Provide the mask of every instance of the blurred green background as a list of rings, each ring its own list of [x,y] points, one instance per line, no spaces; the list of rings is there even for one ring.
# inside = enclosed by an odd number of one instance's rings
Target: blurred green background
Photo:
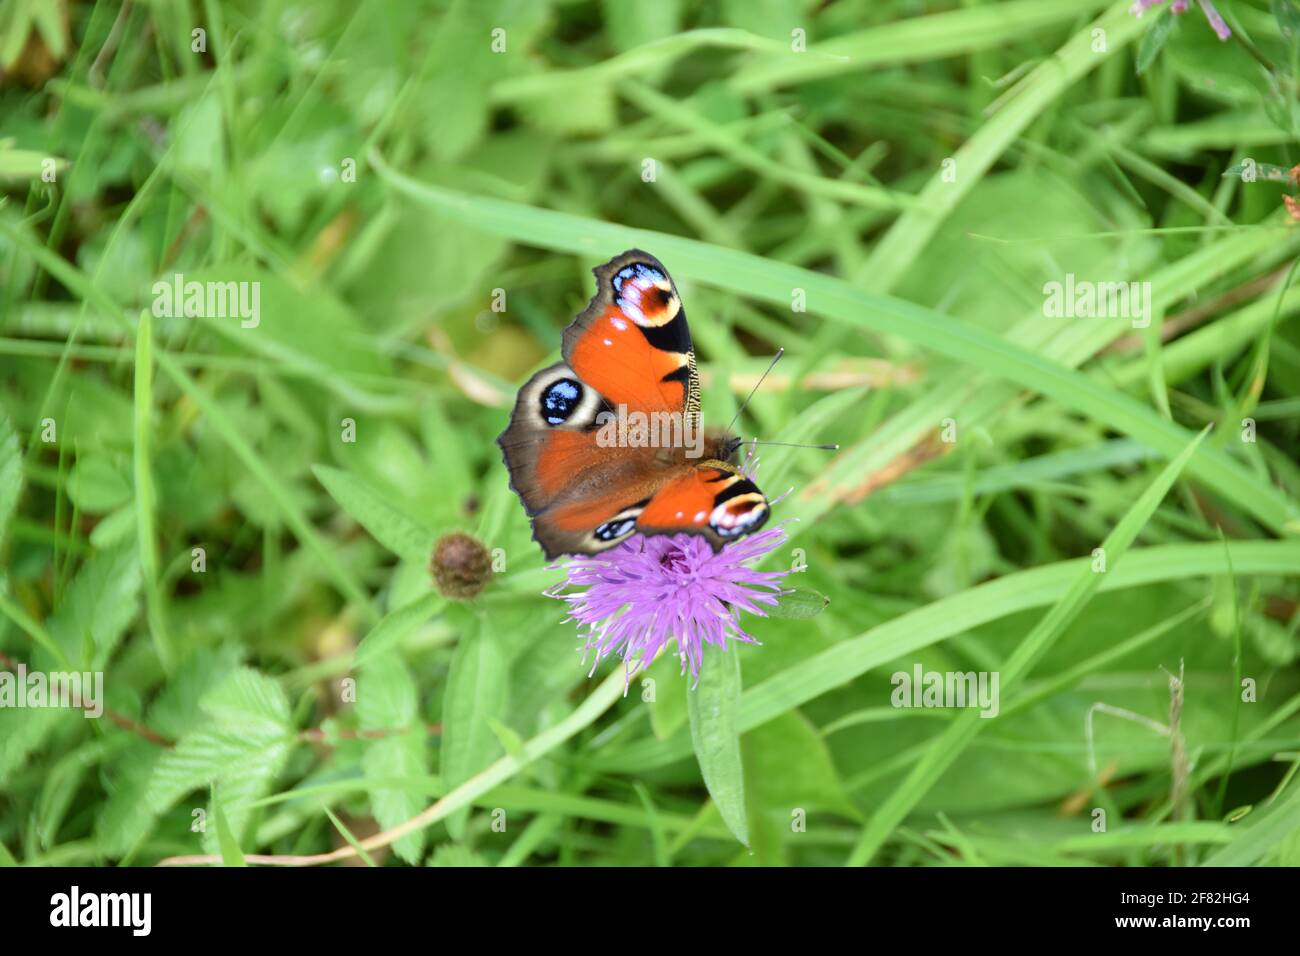
[[[1300,336],[1291,272],[1300,244],[1283,198],[1295,193],[1299,9],[1288,0],[1218,2],[1235,36],[1221,43],[1198,10],[1130,17],[1125,1],[516,0],[411,3],[0,1],[0,666],[104,672],[106,715],[0,707],[0,863],[146,865],[174,856],[335,855],[378,865],[1300,864],[1299,640]],[[812,619],[744,619],[762,645],[738,650],[743,689],[702,724],[671,658],[623,695],[621,668],[607,661],[590,680],[561,605],[540,593],[563,577],[543,563],[493,444],[525,375],[557,356],[560,332],[592,294],[591,266],[638,245],[672,270],[692,323],[709,422],[727,422],[778,346],[788,353],[745,412],[744,434],[842,445],[839,453],[767,448],[758,477],[792,538],[766,564],[831,601]],[[892,673],[999,671],[1000,716],[891,707]],[[1044,285],[1067,279],[1149,283],[1151,321],[1048,315]],[[261,318],[154,316],[154,282],[259,282]],[[497,562],[491,582],[469,603],[442,598],[428,573],[433,541],[454,530],[476,534]],[[709,794],[692,747],[692,720],[727,754]],[[1214,427],[1161,498],[1163,471],[1207,424]],[[350,846],[424,812],[420,826],[357,855]]]

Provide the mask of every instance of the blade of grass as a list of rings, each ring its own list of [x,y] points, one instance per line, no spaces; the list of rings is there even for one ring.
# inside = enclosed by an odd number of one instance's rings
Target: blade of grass
[[[166,673],[170,673],[175,662],[165,616],[166,611],[160,585],[159,557],[155,532],[155,519],[157,500],[151,463],[152,407],[152,317],[148,310],[143,310],[137,327],[134,378],[134,438],[133,459],[137,545],[146,597],[147,618],[160,664]]]

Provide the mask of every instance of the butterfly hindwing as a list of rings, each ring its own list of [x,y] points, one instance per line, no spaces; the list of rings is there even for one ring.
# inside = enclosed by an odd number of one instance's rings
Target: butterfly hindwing
[[[637,519],[638,530],[647,534],[697,533],[705,535],[716,550],[727,541],[752,532],[762,526],[769,514],[768,501],[756,485],[731,464],[714,460],[686,468],[661,487],[641,511]]]

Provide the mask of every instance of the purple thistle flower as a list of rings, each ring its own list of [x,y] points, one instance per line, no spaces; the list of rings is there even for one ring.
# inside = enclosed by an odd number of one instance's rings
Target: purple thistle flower
[[[704,537],[689,534],[645,536],[636,535],[611,550],[596,555],[571,558],[567,564],[567,581],[546,593],[569,603],[570,618],[586,629],[584,651],[595,651],[592,674],[601,660],[614,653],[628,663],[627,678],[650,663],[663,646],[675,637],[683,675],[688,669],[696,683],[706,643],[725,651],[729,641],[758,644],[739,624],[739,610],[766,617],[763,605],[776,606],[781,589],[778,583],[789,571],[755,571],[748,565],[786,541],[785,531],[778,526],[727,544],[716,555]],[[583,588],[573,593],[560,593],[569,588]]]
[[[1203,13],[1212,28],[1221,41],[1226,41],[1232,36],[1232,32],[1218,11],[1210,0],[1197,0]],[[1135,0],[1130,9],[1131,14],[1140,18],[1144,12],[1150,8],[1163,5],[1167,0]],[[1170,9],[1172,14],[1183,14],[1190,8],[1190,0],[1173,0]]]

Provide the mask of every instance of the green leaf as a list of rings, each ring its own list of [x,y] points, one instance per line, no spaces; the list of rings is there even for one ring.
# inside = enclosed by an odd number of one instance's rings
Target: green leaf
[[[448,843],[437,847],[426,865],[433,867],[484,867],[488,865],[479,855],[469,848],[457,843]]]
[[[1175,25],[1175,17],[1168,11],[1163,11],[1154,24],[1146,31],[1141,41],[1136,59],[1136,72],[1139,76],[1150,66],[1166,43]]]
[[[436,592],[431,591],[403,606],[388,612],[375,627],[368,632],[357,647],[354,657],[354,666],[360,669],[395,650],[405,638],[445,607],[446,599]]]
[[[831,812],[860,821],[861,815],[848,797],[825,742],[815,726],[800,711],[789,711],[772,721],[746,733],[743,740],[747,785],[756,797],[755,806],[776,815],[784,828],[788,829],[794,809]]]
[[[106,456],[91,454],[79,458],[69,474],[67,484],[68,497],[81,511],[93,514],[105,514],[132,500],[133,492],[129,477]]]
[[[509,726],[494,718],[489,718],[488,723],[500,743],[507,754],[513,757],[518,758],[523,756],[523,738]]]
[[[292,731],[288,701],[278,683],[249,668],[237,668],[204,695],[199,707],[208,719],[178,741],[175,747],[164,754],[154,768],[144,798],[154,814],[165,812],[185,794],[215,785],[215,798],[224,806],[233,833],[242,838],[252,815],[248,804],[266,795],[284,765],[295,742]],[[211,831],[204,836],[205,846],[213,846]]]
[[[426,565],[431,557],[434,533],[393,505],[364,480],[339,469],[324,465],[315,465],[313,472],[337,502],[384,546],[402,558],[417,565]]]
[[[449,787],[458,787],[501,755],[502,749],[489,723],[489,718],[504,719],[507,711],[508,687],[508,662],[486,627],[474,622],[465,625],[451,662],[444,701],[442,724],[441,775]],[[448,820],[448,830],[456,840],[463,837],[468,812],[465,808]]]
[[[743,767],[737,718],[741,692],[741,675],[739,659],[735,647],[726,651],[713,647],[706,649],[700,669],[698,685],[690,693],[688,705],[692,742],[704,782],[713,801],[727,827],[742,844],[749,846],[749,836],[745,805]]]
[[[362,730],[387,730],[387,736],[366,741],[362,766],[366,779],[423,778],[428,770],[424,730],[420,718],[416,685],[405,665],[393,654],[375,659],[358,677],[356,708]],[[377,786],[369,791],[372,811],[382,828],[389,829],[416,815],[427,804],[420,790]],[[423,857],[426,831],[418,830],[394,842],[394,851],[408,863],[417,864]]]
[[[767,614],[773,618],[788,619],[808,619],[814,617],[826,608],[831,601],[828,597],[813,589],[800,587],[783,591],[779,597],[777,605],[767,609]]]
[[[48,631],[69,656],[76,660],[84,646],[91,647],[93,670],[103,669],[137,613],[141,579],[135,548],[127,544],[91,556],[82,566],[47,623]]]

